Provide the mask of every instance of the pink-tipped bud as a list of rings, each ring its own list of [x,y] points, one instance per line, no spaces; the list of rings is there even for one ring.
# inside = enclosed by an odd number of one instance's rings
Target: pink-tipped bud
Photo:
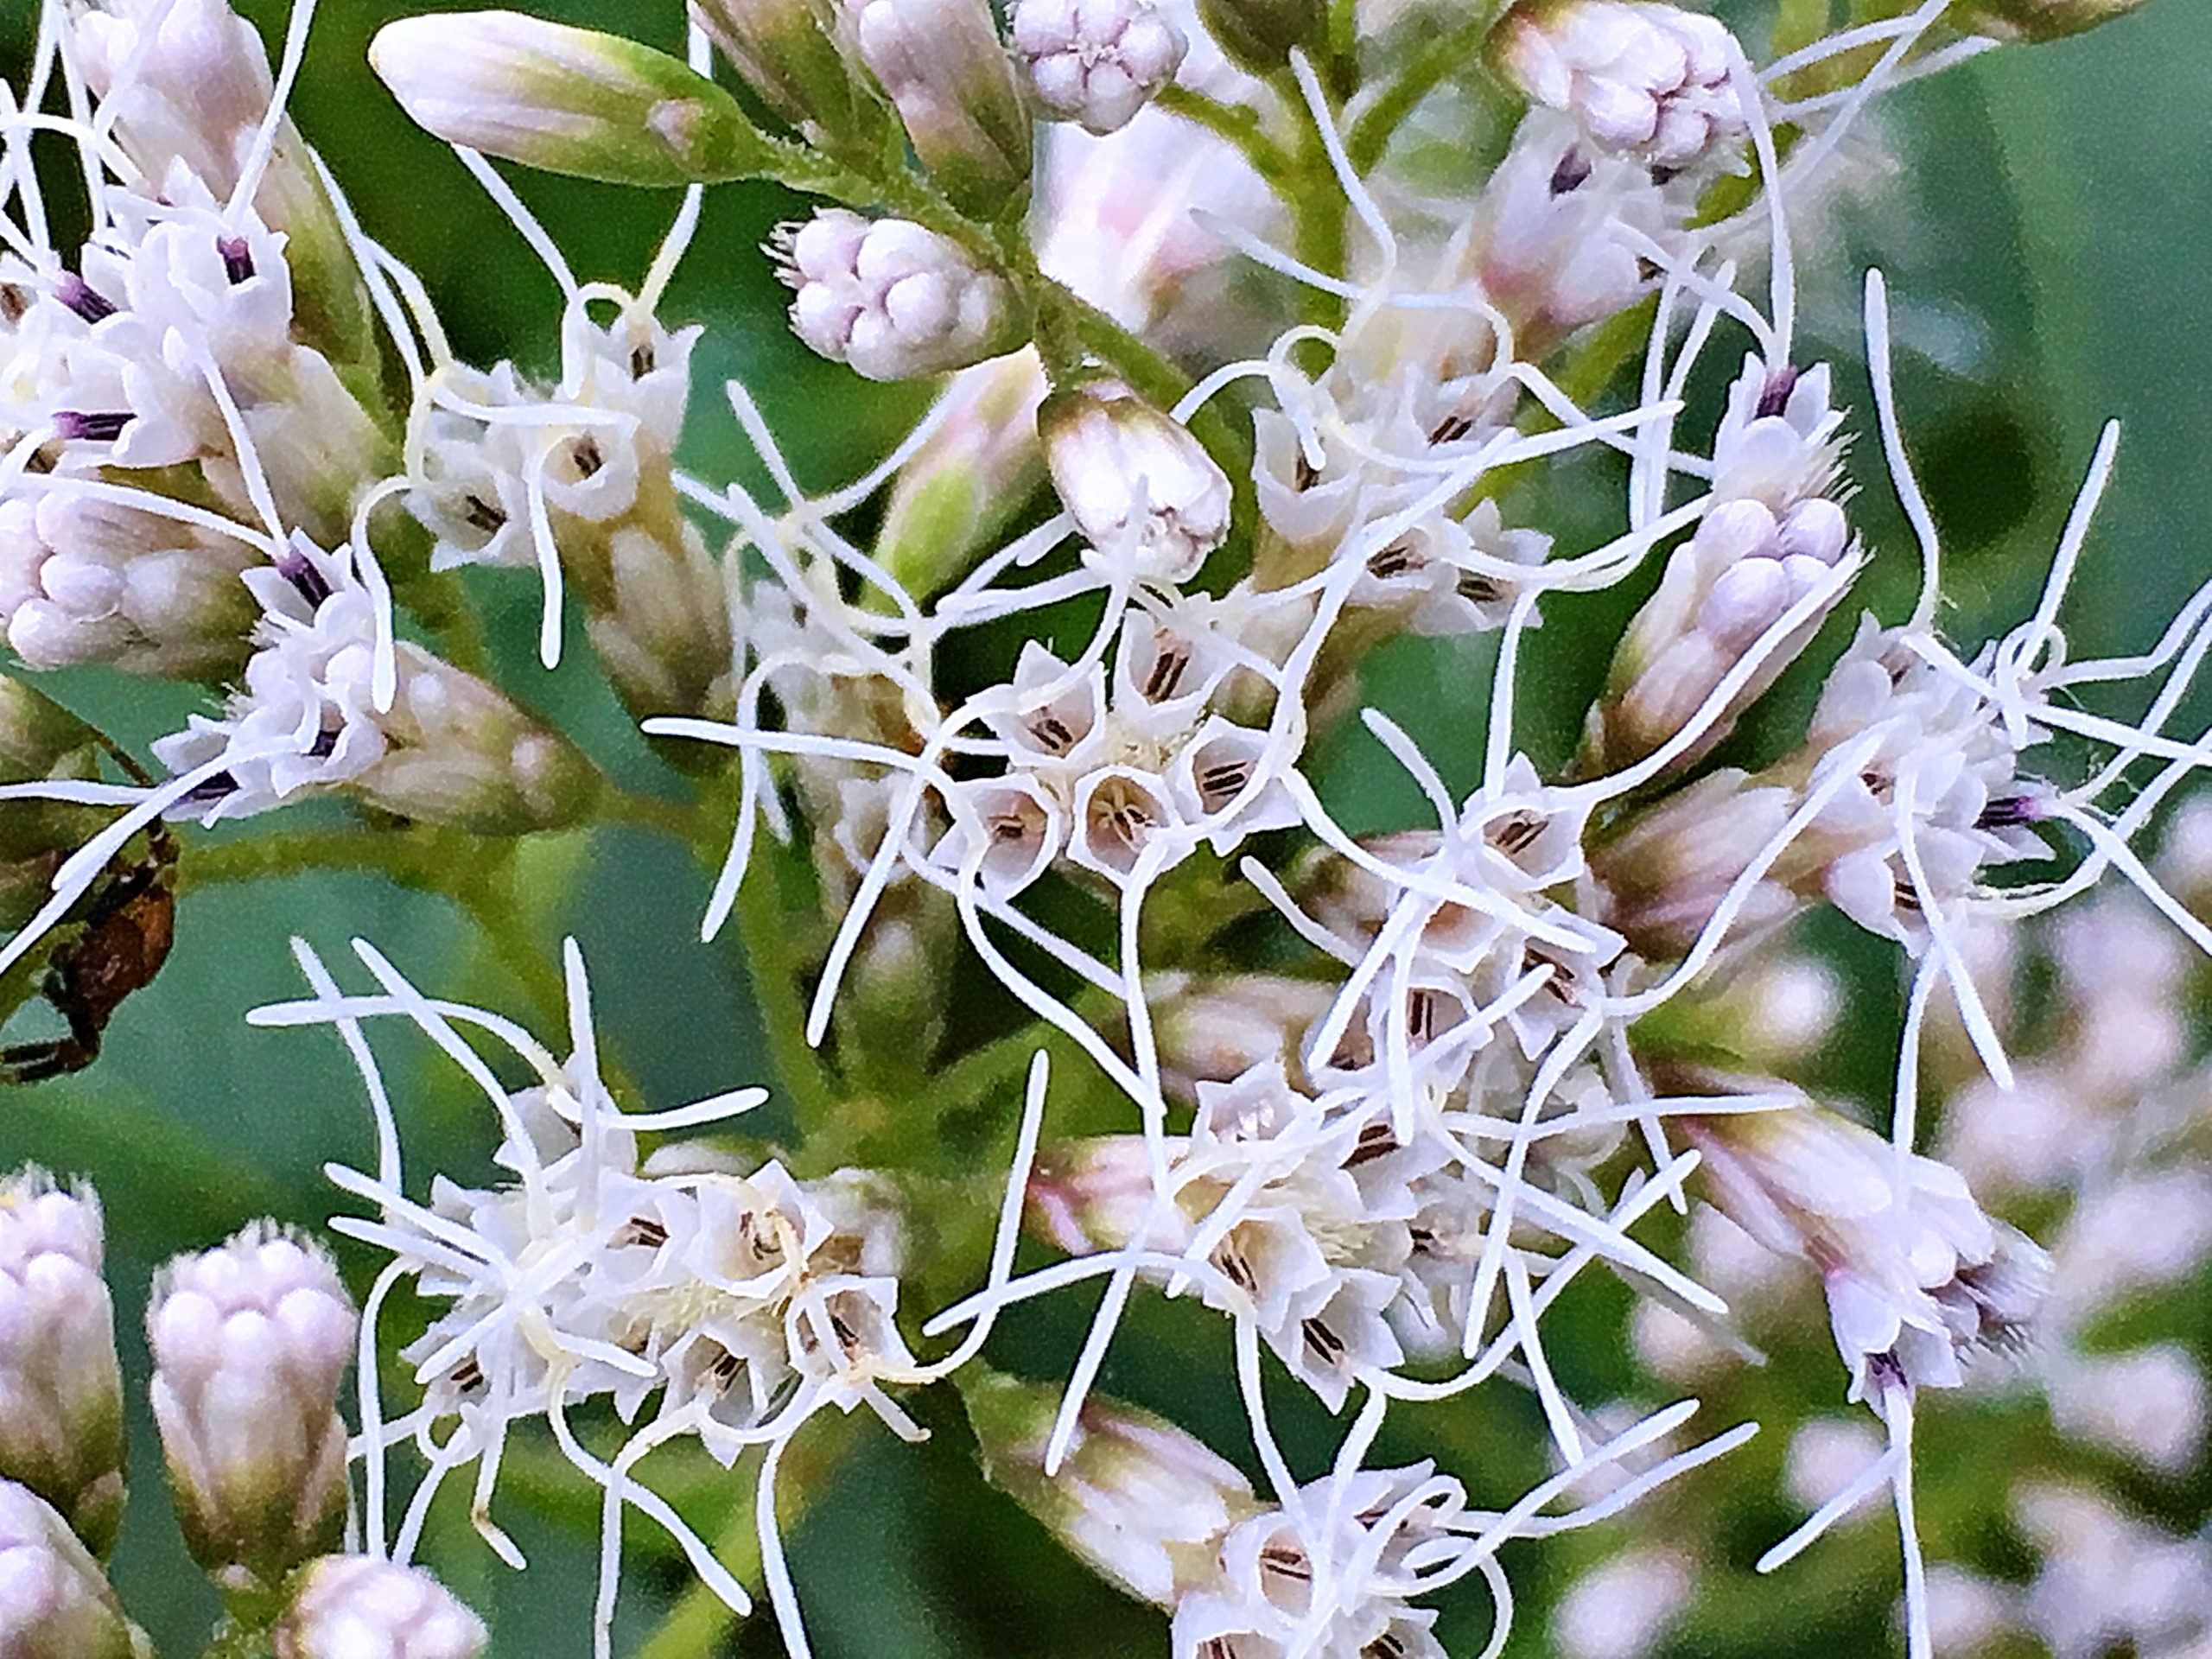
[[[1177,584],[1195,575],[1207,555],[1225,539],[1230,526],[1231,489],[1227,477],[1188,429],[1118,384],[1094,383],[1053,394],[1039,411],[1039,427],[1054,487],[1102,568],[1131,579]]]
[[[1695,164],[1745,135],[1746,123],[1731,79],[1728,31],[1713,18],[1639,0],[1522,0],[1503,16],[1491,37],[1491,50],[1500,72],[1531,100],[1571,114],[1601,149],[1633,156],[1658,168],[1680,169]]]
[[[1017,349],[1027,334],[1011,287],[1000,276],[980,266],[956,243],[912,221],[893,219],[872,220],[845,209],[819,209],[809,222],[785,229],[779,241],[785,279],[796,291],[790,315],[794,332],[814,350],[874,381],[905,379],[961,368]]]
[[[442,140],[547,170],[621,183],[664,186],[756,175],[772,163],[766,143],[731,96],[675,58],[620,37],[503,10],[406,16],[385,26],[370,45],[370,63],[413,120]]]
[[[1183,34],[1147,0],[1022,0],[1009,17],[1012,45],[1038,104],[1052,118],[1077,123],[1102,137],[1122,129],[1173,79],[1188,48]]]
[[[1055,1475],[1045,1474],[1045,1454],[1054,1417],[1057,1392],[993,1375],[978,1381],[963,1377],[963,1395],[988,1478],[1047,1526],[1074,1553],[1103,1575],[1141,1599],[1167,1607],[1213,1577],[1218,1543],[1232,1525],[1259,1510],[1243,1476],[1197,1440],[1163,1419],[1094,1395],[1083,1410],[1074,1438]]]
[[[331,1261],[320,1249],[257,1223],[215,1250],[174,1258],[156,1278],[147,1329],[156,1365],[151,1396],[187,1542],[203,1567],[227,1582],[239,1576],[271,1586],[292,1567],[334,1543],[345,1512],[346,1428],[336,1410],[337,1388],[353,1353],[357,1316]]]
[[[98,1198],[88,1186],[60,1192],[43,1172],[30,1166],[0,1182],[0,1476],[21,1482],[56,1508],[90,1548],[104,1557],[112,1547],[124,1502],[122,1397],[110,1294],[102,1275],[103,1230]]]
[[[999,37],[987,0],[868,0],[858,10],[857,40],[860,54],[897,110],[918,159],[958,207],[979,217],[1000,218],[1027,198],[1033,159],[1031,126],[1012,60]]]

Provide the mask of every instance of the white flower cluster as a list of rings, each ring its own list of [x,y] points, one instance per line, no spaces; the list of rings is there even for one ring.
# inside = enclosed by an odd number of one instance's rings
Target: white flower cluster
[[[457,149],[559,288],[558,373],[454,356],[423,282],[358,227],[283,113],[302,35],[272,76],[257,36],[216,0],[48,1],[37,85],[58,72],[94,226],[72,265],[52,244],[32,124],[2,133],[0,606],[24,664],[194,676],[225,694],[156,742],[171,777],[23,777],[0,794],[127,810],[88,844],[49,851],[51,898],[0,954],[1,971],[65,919],[46,994],[75,1033],[98,1029],[167,953],[165,894],[130,888],[119,855],[167,813],[215,823],[319,793],[439,828],[399,861],[514,948],[524,866],[505,845],[537,830],[735,824],[703,931],[747,899],[750,966],[800,1056],[788,1065],[798,1134],[772,1150],[654,1136],[721,1125],[766,1097],[747,1090],[661,1112],[627,1110],[602,1065],[580,953],[565,957],[567,1056],[484,1010],[427,997],[372,946],[355,951],[377,988],[346,994],[303,944],[309,996],[255,1017],[331,1027],[363,1071],[375,1167],[331,1177],[374,1214],[334,1224],[388,1255],[355,1336],[352,1303],[321,1253],[266,1225],[156,1285],[155,1401],[189,1538],[284,1659],[466,1659],[486,1632],[413,1563],[449,1478],[472,1471],[472,1520],[500,1555],[522,1556],[492,1516],[500,1471],[518,1433],[548,1435],[603,1499],[597,1651],[609,1654],[627,1511],[671,1536],[703,1584],[736,1612],[751,1597],[642,1471],[671,1441],[753,1472],[760,1571],[787,1648],[806,1635],[778,1530],[777,1481],[794,1438],[826,1409],[921,1437],[901,1393],[955,1378],[991,1474],[1105,1573],[1169,1611],[1176,1659],[1442,1659],[1427,1596],[1478,1574],[1510,1619],[1503,1546],[1610,1515],[1732,1447],[1741,1423],[1688,1445],[1686,1402],[1584,1402],[1550,1310],[1592,1268],[1611,1273],[1700,1344],[1744,1345],[1702,1223],[1690,1270],[1647,1224],[1696,1191],[1824,1294],[1850,1397],[1879,1418],[1859,1471],[1821,1491],[1776,1567],[1886,1487],[1904,1535],[1908,1649],[1927,1659],[1934,1599],[1913,1510],[1918,1393],[2018,1354],[2047,1306],[2069,1351],[2043,1365],[2060,1419],[2141,1450],[2146,1432],[2082,1404],[2097,1363],[2056,1263],[1919,1147],[1923,1051],[1948,1042],[1994,1087],[2033,1084],[1978,951],[2000,924],[2054,908],[2113,868],[2211,952],[2212,932],[2132,850],[2212,747],[2169,733],[2212,642],[2212,583],[2139,656],[2071,661],[2058,624],[2114,454],[2100,448],[2034,613],[1978,650],[1939,628],[1941,548],[1904,455],[1878,276],[1865,315],[1876,418],[1897,495],[1922,546],[1918,603],[1904,622],[1864,618],[1797,731],[1769,693],[1807,657],[1874,552],[1853,532],[1851,420],[1797,327],[1793,215],[1875,92],[1982,48],[1935,34],[1942,0],[1793,52],[1762,73],[1713,18],[1653,0],[1516,0],[1406,67],[1338,39],[1340,16],[1306,0],[702,0],[689,64],[630,41],[510,13],[406,20],[373,60],[404,106]],[[908,441],[819,495],[734,382],[728,407],[779,500],[687,469],[700,328],[658,315],[714,181],[768,176],[841,203],[777,233],[793,332],[870,380],[959,376]],[[0,1325],[74,1327],[26,1426],[0,1409],[0,1556],[18,1556],[38,1630],[108,1653],[135,1635],[57,1527],[102,1525],[117,1459],[44,1444],[61,1420],[114,1415],[97,1326],[97,1211],[73,1248],[19,1242],[60,1194],[0,1187]],[[535,569],[543,664],[557,665],[572,594],[606,681],[695,798],[624,798],[570,745],[478,673],[481,651],[458,566]],[[1910,982],[1886,1134],[1816,1103],[1799,1083],[1829,1001],[1770,947],[1781,926],[1821,906],[1895,945]],[[1236,1390],[1271,1496],[1173,1427],[1093,1393],[1133,1298],[1192,1296],[1230,1325]],[[1482,636],[1447,659],[1489,678],[1480,735],[1433,758],[1394,720],[1362,711],[1422,812],[1336,798],[1332,739],[1373,649],[1405,636]],[[636,290],[580,280],[483,151],[598,180],[686,187],[668,236]],[[1431,1463],[1374,1468],[1388,1425],[1493,1380],[1526,1389],[1556,1471],[1498,1512]],[[363,1027],[404,1020],[452,1058],[498,1123],[497,1180],[468,1185],[404,1166],[399,1117]],[[1043,1392],[982,1360],[1001,1311],[1103,1281],[1064,1386]],[[1529,642],[1641,594],[1588,706],[1532,720]],[[1453,200],[1397,143],[1504,94],[1522,113]],[[1268,1400],[1284,1376],[1348,1423],[1325,1476],[1302,1478],[1275,1440]],[[971,1128],[1032,1064],[986,1266]],[[1083,1129],[1039,1150],[1049,1049],[1086,1063]],[[2164,1639],[2171,1620],[2030,1621],[2065,1649]],[[409,1402],[386,1411],[386,1300],[404,1282],[429,1316],[401,1351]],[[2153,1347],[2098,1375],[2164,1400],[2202,1377]],[[1707,442],[1690,406],[1724,330],[1744,363]],[[709,74],[711,41],[793,136],[766,132]],[[982,1285],[918,1327],[948,1353],[917,1357],[913,1287]],[[2062,1582],[2084,1526],[2030,1522]],[[1554,493],[1623,483],[1599,529]],[[1602,1649],[1601,1582],[1562,1644]],[[1672,1555],[1622,1580],[1681,1599]],[[359,1432],[350,1440],[334,1392],[359,1358]],[[1014,1271],[1024,1217],[1059,1257]],[[1641,342],[1632,392],[1605,390],[1624,342]],[[2148,708],[2103,713],[2110,684],[2149,684]]]
[[[453,1471],[476,1465],[478,1529],[513,1564],[521,1560],[487,1508],[506,1443],[518,1423],[543,1419],[572,1464],[606,1491],[608,1538],[597,1627],[602,1652],[613,1611],[623,1508],[633,1503],[669,1529],[712,1587],[741,1613],[751,1599],[677,1513],[629,1472],[653,1447],[688,1436],[726,1467],[750,1446],[767,1447],[761,1542],[787,1637],[802,1649],[804,1637],[781,1564],[772,1501],[775,1460],[817,1411],[867,1407],[904,1437],[921,1434],[884,1387],[931,1380],[908,1350],[896,1322],[901,1247],[896,1192],[875,1176],[851,1169],[802,1185],[774,1161],[747,1170],[710,1147],[672,1144],[641,1160],[639,1135],[715,1122],[759,1105],[766,1091],[747,1089],[660,1113],[622,1113],[595,1070],[588,988],[573,942],[566,955],[575,1052],[563,1063],[504,1019],[427,1000],[371,946],[356,947],[385,994],[346,999],[304,944],[298,950],[318,997],[257,1011],[261,1023],[354,1025],[361,1017],[401,1014],[464,1062],[487,1095],[503,1135],[493,1160],[515,1179],[496,1188],[466,1188],[438,1175],[425,1205],[401,1187],[397,1128],[366,1044],[356,1044],[387,1156],[376,1175],[332,1167],[340,1186],[378,1205],[378,1219],[339,1217],[334,1227],[391,1253],[376,1300],[399,1277],[412,1278],[420,1295],[450,1305],[402,1353],[422,1394],[418,1407],[387,1419],[374,1376],[362,1378],[374,1543],[383,1557],[385,1448],[411,1438],[428,1465],[390,1549],[404,1564],[418,1541],[433,1497]],[[499,1084],[458,1036],[455,1022],[481,1027],[505,1041],[542,1081],[512,1093]],[[632,1433],[611,1464],[583,1448],[569,1414],[593,1399],[607,1401]]]

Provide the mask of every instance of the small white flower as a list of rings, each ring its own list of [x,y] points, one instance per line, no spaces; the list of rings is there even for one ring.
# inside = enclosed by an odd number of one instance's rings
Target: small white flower
[[[394,689],[389,708],[378,709],[376,692],[381,636],[377,605],[348,557],[325,553],[302,537],[280,563],[248,570],[244,579],[264,607],[242,685],[218,720],[193,715],[186,730],[156,741],[154,753],[177,774],[224,763],[178,804],[210,822],[266,810],[302,793],[345,787],[392,812],[435,823],[474,823],[505,833],[567,822],[587,807],[593,782],[584,763],[564,741],[533,721],[495,689],[404,640],[392,645]]]
[[[1402,1659],[1444,1659],[1445,1649],[1432,1632],[1435,1612],[1408,1605],[1419,1590],[1419,1568],[1437,1560],[1435,1546],[1462,1514],[1466,1499],[1459,1482],[1426,1463],[1399,1470],[1373,1471],[1312,1483],[1300,1490],[1297,1516],[1279,1509],[1254,1516],[1231,1529],[1219,1549],[1219,1581],[1184,1597],[1175,1608],[1172,1632],[1173,1659],[1242,1659],[1302,1651],[1350,1656],[1379,1651]]]
[[[1891,1387],[1956,1387],[1963,1379],[1962,1361],[1978,1351],[2020,1344],[2049,1281],[2050,1260],[2027,1236],[1983,1213],[1958,1173],[1930,1159],[1900,1151],[1878,1135],[1831,1112],[1807,1106],[1786,1111],[1681,1119],[1686,1134],[1707,1155],[1703,1173],[1716,1201],[1729,1216],[1773,1250],[1810,1257],[1822,1276],[1837,1346],[1852,1376],[1851,1398],[1878,1397]]]
[[[1515,325],[1516,354],[1535,359],[1566,334],[1624,310],[1649,289],[1657,276],[1644,247],[1672,245],[1682,214],[1643,165],[1591,149],[1581,130],[1567,118],[1535,110],[1522,121],[1511,149],[1485,185],[1473,232],[1473,263],[1485,295]]]

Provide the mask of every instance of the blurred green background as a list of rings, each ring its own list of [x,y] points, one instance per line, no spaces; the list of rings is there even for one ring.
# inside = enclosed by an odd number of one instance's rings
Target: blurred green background
[[[2035,585],[2103,419],[2120,416],[2127,434],[2069,622],[2082,652],[2148,641],[2212,561],[2212,10],[2199,0],[2161,0],[2139,16],[2063,45],[2007,50],[1892,98],[1848,170],[1848,191],[1799,220],[1810,341],[1844,360],[1843,397],[1870,412],[1856,346],[1859,272],[1880,263],[1897,303],[1903,413],[1949,546],[1959,636],[2015,617]],[[243,1010],[301,990],[285,940],[301,933],[337,964],[351,936],[372,938],[423,985],[556,1028],[542,980],[521,982],[445,905],[370,876],[338,874],[188,892],[168,969],[120,1013],[93,1070],[0,1096],[0,1169],[31,1159],[100,1182],[130,1375],[143,1382],[143,1289],[155,1265],[265,1213],[313,1225],[335,1207],[321,1165],[371,1156],[362,1091],[331,1033],[248,1029]],[[1165,1654],[1164,1623],[1100,1585],[977,1477],[956,1401],[919,1402],[935,1440],[907,1449],[870,1425],[819,1426],[821,1479],[795,1478],[793,1565],[823,1659],[935,1659],[935,1656]],[[514,897],[545,949],[574,932],[592,964],[603,1042],[658,1104],[772,1077],[734,946],[696,941],[709,876],[685,849],[632,830],[543,837]],[[463,357],[550,366],[558,300],[552,284],[449,154],[410,126],[365,69],[364,44],[378,23],[419,7],[324,0],[294,111],[373,232],[424,276]],[[1895,1591],[1894,1534],[1880,1524],[1840,1535],[1770,1584],[1742,1569],[1796,1518],[1775,1491],[1789,1418],[1840,1406],[1841,1380],[1819,1331],[1730,1401],[1779,1420],[1679,1501],[1727,1511],[1728,1563],[1665,1651],[1677,1659],[1884,1651]],[[795,344],[760,241],[795,203],[772,188],[721,188],[664,315],[706,323],[689,463],[715,479],[750,466],[715,389],[733,374],[753,386],[811,486],[862,471],[918,407],[912,389],[867,387]],[[595,1498],[541,1453],[516,1459],[499,1510],[534,1560],[527,1576],[501,1569],[448,1506],[429,1552],[441,1573],[490,1619],[502,1659],[587,1653]],[[1175,1415],[1234,1458],[1249,1461],[1219,1320],[1142,1297],[1105,1386]],[[1936,1408],[1927,1428],[1930,1552],[2005,1564],[1986,1459],[2053,1456],[2040,1425],[2000,1412]],[[536,587],[521,578],[471,582],[500,639],[505,683],[646,788],[669,786],[577,653],[552,677],[531,661]],[[215,1606],[164,1512],[151,1425],[140,1420],[118,1586],[167,1656],[196,1653]],[[582,276],[636,283],[676,200],[530,177],[522,185]],[[1435,1456],[1484,1494],[1505,1496],[1537,1472],[1535,1414],[1508,1396],[1395,1421],[1382,1457]],[[1479,764],[1464,716],[1479,703],[1478,655],[1424,645],[1377,653],[1367,682],[1462,785]],[[490,1133],[480,1104],[420,1041],[378,1034],[415,1167],[480,1173]],[[1554,1361],[1586,1399],[1642,1391],[1618,1335],[1625,1295],[1594,1287],[1561,1305]],[[1862,600],[1898,615],[1917,569],[1880,467],[1869,412],[1853,459],[1855,522],[1878,555]],[[1538,637],[1527,696],[1554,697],[1562,741],[1603,662],[1587,620],[1567,612]],[[1896,987],[1878,965],[1853,1007],[1867,1023],[1828,1064],[1837,1088],[1878,1103],[1886,1084]],[[1361,742],[1324,757],[1329,787],[1362,824],[1409,822],[1410,790]],[[1009,1322],[996,1363],[1041,1377],[1065,1366],[1089,1307],[1079,1296]],[[1602,1535],[1514,1561],[1523,1612],[1513,1653],[1547,1652],[1545,1611],[1572,1570],[1611,1547]],[[181,701],[69,675],[57,693],[133,740],[173,726]],[[636,1523],[620,1649],[641,1642],[681,1592],[682,1579]],[[539,10],[676,47],[682,26],[675,3],[577,0]],[[2130,1494],[2186,1530],[2212,1510],[2203,1471],[2191,1478]],[[1555,522],[1602,522],[1610,477],[1597,467],[1564,471]],[[677,1467],[687,1511],[748,1510],[747,1482]],[[1318,1469],[1332,1427],[1309,1402],[1286,1402],[1282,1417],[1303,1466]],[[2212,1321],[2202,1286],[2162,1319],[2212,1363]],[[1480,1601],[1446,1610],[1453,1652],[1481,1646]],[[777,1652],[765,1618],[726,1650]],[[6,35],[19,58],[30,9],[8,0]],[[245,6],[272,41],[282,37],[281,4]],[[702,1650],[676,1633],[658,1659]],[[340,1251],[358,1285],[374,1264]]]

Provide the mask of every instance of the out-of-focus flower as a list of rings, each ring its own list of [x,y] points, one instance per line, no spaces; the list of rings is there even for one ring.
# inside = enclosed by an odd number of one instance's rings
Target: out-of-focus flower
[[[308,1563],[298,1574],[296,1592],[272,1635],[277,1659],[478,1659],[490,1640],[482,1620],[423,1569],[359,1555],[328,1555]]]
[[[152,1659],[153,1651],[144,1636],[128,1622],[97,1560],[53,1508],[22,1484],[0,1478],[0,1651],[11,1659]]]

